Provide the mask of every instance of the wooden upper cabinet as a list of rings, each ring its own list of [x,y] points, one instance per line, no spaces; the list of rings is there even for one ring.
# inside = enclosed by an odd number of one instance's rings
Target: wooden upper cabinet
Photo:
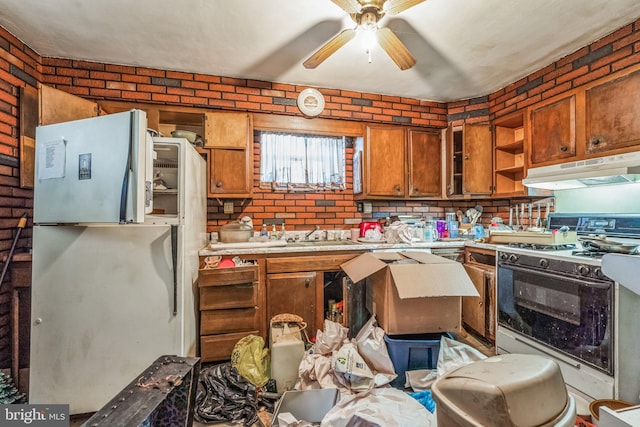
[[[251,144],[252,138],[252,123],[250,114],[242,112],[214,112],[205,114],[205,137],[204,148],[211,148],[245,149]]]
[[[492,164],[493,154],[490,125],[486,124],[465,124],[459,128],[448,127],[446,134],[447,145],[446,150],[447,160],[446,164],[447,170],[447,196],[453,197],[460,196],[469,196],[490,195],[492,191],[492,182],[493,168]]]
[[[215,148],[208,151],[209,175],[209,195],[213,197],[249,197],[252,192],[253,182],[252,178],[251,149],[241,150]]]
[[[640,70],[593,87],[586,91],[586,143],[585,152],[589,154],[602,153],[608,151],[640,145]]]
[[[209,176],[208,194],[212,197],[225,197],[230,198],[251,197],[253,188],[253,163],[252,159],[253,133],[252,116],[248,113],[221,112],[205,113],[205,137],[204,150],[208,158]]]
[[[46,85],[38,84],[39,98],[39,125],[45,125],[99,116],[100,109],[97,103],[57,89]]]
[[[483,124],[467,124],[463,126],[463,135],[464,139],[463,152],[464,165],[463,168],[463,194],[490,194],[492,190],[492,178],[493,172],[492,163],[493,155],[490,126]]]
[[[406,197],[406,154],[405,129],[398,126],[367,126],[365,142],[365,194],[369,196],[401,198]]]
[[[531,132],[530,145],[530,161],[532,165],[555,162],[571,158],[576,156],[576,95],[571,96],[533,108],[530,112],[530,128]]]
[[[425,197],[441,197],[442,193],[442,161],[441,138],[439,133],[410,129],[408,133],[409,196],[418,198]]]

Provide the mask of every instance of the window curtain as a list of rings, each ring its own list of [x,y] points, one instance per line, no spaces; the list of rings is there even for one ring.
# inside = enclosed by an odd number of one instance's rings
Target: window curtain
[[[262,132],[260,137],[261,155],[261,186],[276,189],[295,191],[345,190],[345,137],[291,134],[271,132]]]

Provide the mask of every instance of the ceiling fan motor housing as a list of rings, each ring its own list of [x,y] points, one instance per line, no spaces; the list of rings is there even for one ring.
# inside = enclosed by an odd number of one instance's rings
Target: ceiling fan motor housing
[[[377,23],[384,15],[381,9],[371,6],[368,7],[365,7],[356,15],[355,20],[358,25],[365,30],[373,30],[377,29]]]

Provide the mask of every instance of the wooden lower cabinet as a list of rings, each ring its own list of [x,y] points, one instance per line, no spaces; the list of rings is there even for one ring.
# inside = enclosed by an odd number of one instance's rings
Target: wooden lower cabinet
[[[341,252],[331,253],[325,252],[317,253],[313,255],[268,258],[266,262],[266,318],[267,324],[274,315],[285,313],[292,313],[301,316],[307,324],[307,333],[310,338],[314,337],[319,329],[323,329],[325,306],[325,280],[333,276],[335,272],[339,272],[341,264],[361,254],[363,252],[353,252],[345,253]]]
[[[306,272],[271,274],[267,274],[267,323],[275,315],[283,313],[291,313],[301,316],[307,324],[307,333],[310,337],[315,335],[317,328],[322,328],[323,308],[323,273],[314,271]]]
[[[262,319],[263,308],[259,303],[260,282],[259,277],[259,267],[255,265],[242,267],[218,269],[200,269],[199,274],[200,341],[200,357],[203,362],[229,360],[234,346],[239,340],[248,335],[262,335],[263,328]]]
[[[478,334],[491,342],[495,342],[496,322],[496,313],[495,250],[477,249],[467,247],[465,250],[465,262],[464,267],[479,294],[479,297],[462,297],[462,317],[464,325],[468,327]]]

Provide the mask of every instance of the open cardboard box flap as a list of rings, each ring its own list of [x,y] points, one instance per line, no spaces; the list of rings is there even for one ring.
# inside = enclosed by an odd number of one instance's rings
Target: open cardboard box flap
[[[355,282],[362,280],[387,267],[389,268],[400,299],[448,296],[480,296],[461,263],[435,255],[422,252],[407,252],[393,252],[365,253],[341,265],[344,272]],[[393,264],[398,261],[402,263]]]

